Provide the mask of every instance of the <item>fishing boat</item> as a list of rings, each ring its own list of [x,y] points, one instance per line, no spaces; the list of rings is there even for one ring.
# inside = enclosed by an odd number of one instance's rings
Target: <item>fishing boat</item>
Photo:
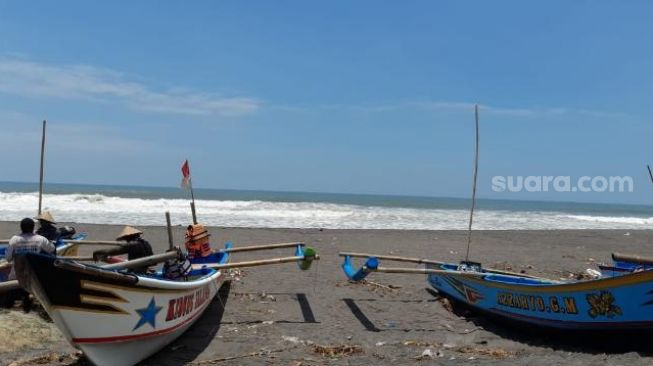
[[[612,264],[599,264],[598,266],[602,277],[614,277],[626,274],[653,269],[653,258],[636,255],[623,254],[619,253],[612,253]]]
[[[194,323],[206,309],[226,279],[226,268],[249,267],[277,263],[299,262],[301,269],[308,269],[312,261],[319,258],[312,249],[304,247],[304,243],[288,243],[283,245],[275,244],[273,248],[296,246],[296,256],[254,261],[230,263],[230,252],[237,251],[266,250],[269,246],[237,248],[227,247],[214,256],[215,261],[196,265],[181,279],[171,280],[161,271],[144,274],[137,274],[128,270],[180,258],[180,251],[176,250],[143,258],[100,266],[87,264],[61,257],[31,253],[16,257],[17,276],[20,284],[37,298],[71,345],[81,350],[92,363],[98,366],[120,365],[125,366],[133,365],[150,356],[178,337]]]
[[[363,281],[371,272],[426,274],[428,283],[442,295],[479,311],[496,317],[543,327],[564,329],[601,331],[612,330],[653,330],[653,271],[632,272],[615,277],[580,281],[557,281],[514,273],[483,268],[478,262],[445,263],[417,258],[400,258],[359,253],[340,253],[344,257],[343,270],[351,281]],[[425,264],[425,268],[389,268],[380,266],[380,257],[390,260]],[[368,257],[363,266],[357,269],[353,266],[352,257]]]
[[[58,256],[64,256],[75,257],[78,253],[78,242],[83,240],[87,237],[87,233],[77,233],[69,240],[60,239],[55,242],[56,251]],[[11,264],[4,262],[8,240],[3,240],[0,244],[0,283],[7,281],[11,270]]]
[[[568,281],[558,281],[522,274],[485,268],[479,263],[469,260],[478,167],[478,105],[475,110],[476,120],[476,155],[471,207],[465,259],[459,263],[446,263],[434,260],[362,253],[339,253],[345,259],[342,267],[347,277],[352,281],[362,281],[372,272],[398,273],[426,275],[427,283],[444,296],[484,314],[533,326],[571,330],[653,330],[653,270],[636,270],[637,261],[616,256],[617,266],[611,266],[621,272],[617,277],[605,275],[595,279]],[[424,268],[381,267],[380,260],[395,261],[422,264]],[[360,268],[356,268],[353,264],[354,257],[368,258]]]

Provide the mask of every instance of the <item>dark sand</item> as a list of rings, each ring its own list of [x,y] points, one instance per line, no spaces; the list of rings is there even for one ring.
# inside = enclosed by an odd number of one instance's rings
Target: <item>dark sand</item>
[[[424,276],[375,274],[369,279],[384,286],[348,283],[340,268],[339,251],[371,252],[459,261],[464,254],[467,233],[455,231],[324,230],[210,228],[214,244],[232,240],[236,246],[293,241],[302,241],[317,248],[322,260],[309,272],[302,272],[293,264],[246,269],[222,290],[222,300],[216,300],[199,322],[175,342],[143,364],[152,365],[214,364],[223,365],[435,365],[443,364],[490,365],[651,365],[653,349],[635,336],[579,341],[578,336],[534,333],[530,328],[513,328],[486,320],[473,314],[459,315],[448,310],[446,304],[428,289]],[[475,231],[470,258],[491,266],[559,279],[594,266],[595,262],[608,261],[611,251],[619,251],[653,255],[653,231],[573,231]],[[7,311],[0,313],[0,361],[4,364],[54,352],[62,354],[73,352],[53,327],[33,315],[25,317]],[[89,232],[89,239],[112,240],[121,227],[77,224],[77,230]],[[332,346],[349,345],[360,351],[349,355],[328,357],[315,352],[315,345]],[[145,235],[160,252],[167,246],[165,229],[161,227],[144,227]],[[292,249],[263,253],[244,253],[235,255],[233,260],[246,260],[272,255],[292,255]],[[7,328],[23,328],[32,330],[30,342],[24,342]],[[8,237],[15,231],[16,223],[0,223],[0,237]],[[180,244],[183,237],[182,227],[175,227],[174,236]],[[430,349],[435,358],[419,358],[426,349]],[[43,364],[58,365],[72,362],[67,358],[63,363],[56,361]]]

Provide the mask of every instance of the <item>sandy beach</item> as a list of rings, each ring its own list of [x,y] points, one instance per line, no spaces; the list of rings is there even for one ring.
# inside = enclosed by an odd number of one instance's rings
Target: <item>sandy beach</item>
[[[292,241],[302,241],[316,248],[322,259],[310,272],[302,272],[293,264],[248,269],[234,273],[230,286],[224,286],[220,294],[198,323],[179,339],[142,364],[149,365],[423,365],[429,364],[508,365],[649,365],[651,352],[642,341],[618,342],[614,339],[583,340],[558,334],[541,334],[496,323],[457,309],[451,310],[448,303],[429,290],[423,276],[377,274],[369,278],[374,283],[358,284],[348,283],[340,268],[339,251],[371,252],[458,261],[464,254],[466,231],[339,230],[215,228],[210,228],[214,244],[232,240],[235,246]],[[470,258],[489,266],[559,279],[595,266],[596,262],[608,261],[612,251],[653,255],[653,232],[619,230],[609,231],[580,230],[572,231],[474,231]],[[5,364],[84,365],[84,361],[68,355],[74,352],[54,326],[33,313],[26,315],[16,309],[0,311],[0,360]],[[121,226],[74,224],[78,231],[88,232],[90,240],[113,240]],[[146,237],[159,253],[167,247],[166,229],[162,227],[142,227]],[[0,222],[0,237],[7,238],[17,231],[17,223]],[[235,255],[233,260],[261,258],[272,254],[255,252]],[[182,244],[183,227],[174,227],[175,242]],[[433,358],[420,357],[427,348],[434,354]],[[290,255],[291,250],[277,250],[274,255]],[[23,329],[17,337],[13,329]]]

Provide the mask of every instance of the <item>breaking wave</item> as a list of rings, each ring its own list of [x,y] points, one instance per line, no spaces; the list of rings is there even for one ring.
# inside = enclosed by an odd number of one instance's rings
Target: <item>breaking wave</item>
[[[260,200],[196,200],[199,221],[207,225],[234,227],[303,228],[357,229],[463,230],[467,228],[468,211],[463,209],[442,209],[386,207],[320,202],[276,202]],[[67,222],[109,224],[165,225],[164,211],[170,211],[173,224],[188,224],[191,220],[189,200],[170,198],[129,198],[96,194],[45,194],[43,200],[45,210],[50,210],[58,221]],[[478,210],[474,219],[474,228],[479,230],[562,229],[647,229],[653,222],[653,218],[580,215],[551,211],[516,211],[505,210]],[[38,193],[0,193],[0,220],[15,221],[34,215],[38,202]]]

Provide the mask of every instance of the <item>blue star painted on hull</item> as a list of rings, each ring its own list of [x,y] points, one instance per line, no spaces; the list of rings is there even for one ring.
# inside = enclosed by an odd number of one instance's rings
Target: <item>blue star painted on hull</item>
[[[155,300],[153,296],[150,302],[147,307],[140,309],[136,309],[136,311],[141,317],[138,322],[133,329],[134,330],[138,329],[145,324],[148,323],[153,327],[151,328],[156,328],[156,316],[162,308],[161,306],[156,306]]]

